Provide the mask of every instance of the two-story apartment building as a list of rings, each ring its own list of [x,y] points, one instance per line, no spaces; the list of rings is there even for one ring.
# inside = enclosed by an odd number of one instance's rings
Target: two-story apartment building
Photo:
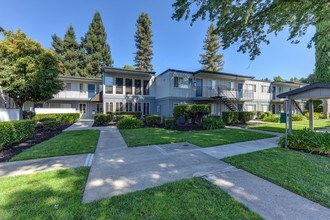
[[[44,103],[25,103],[23,110],[36,110],[40,112],[79,112],[83,118],[93,118],[94,114],[113,112],[141,112],[144,114],[159,114],[165,117],[169,117],[173,115],[173,107],[178,104],[189,103],[206,103],[211,104],[212,114],[219,115],[225,111],[271,111],[275,114],[285,110],[284,99],[278,99],[277,95],[306,85],[306,84],[290,82],[272,82],[257,80],[252,76],[241,75],[237,74],[199,70],[194,72],[181,70],[169,69],[156,76],[154,72],[149,72],[109,67],[104,67],[100,78],[87,78],[68,76],[60,76],[64,83],[64,90],[55,95],[54,98]],[[13,105],[7,97],[6,106]],[[304,103],[297,103],[300,108],[304,108]]]

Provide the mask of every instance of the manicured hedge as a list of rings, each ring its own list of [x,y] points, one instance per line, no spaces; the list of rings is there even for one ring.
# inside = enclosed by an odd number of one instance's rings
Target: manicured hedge
[[[161,124],[161,116],[159,115],[149,115],[147,116],[146,117],[146,123],[148,126],[152,126],[153,127]]]
[[[230,125],[236,123],[238,120],[239,113],[237,112],[222,112],[222,118],[223,122],[227,125]]]
[[[124,115],[130,115],[138,119],[141,119],[142,113],[143,112],[116,112],[112,113],[108,113],[112,115],[112,119],[115,119],[117,117],[121,119],[123,119],[119,116]]]
[[[96,114],[94,117],[94,121],[95,125],[104,126],[108,125],[112,118],[110,114]]]
[[[275,115],[271,115],[262,119],[262,121],[269,122],[276,122],[274,123],[280,122],[280,116],[278,115],[273,114]]]
[[[176,119],[180,117],[184,117],[185,120],[187,120],[187,118],[190,118],[194,121],[192,122],[198,121],[204,116],[210,114],[211,112],[211,106],[207,104],[181,104],[183,105],[178,105],[174,106],[173,113],[173,115]]]
[[[295,121],[301,121],[306,120],[306,117],[301,114],[296,114],[292,116],[292,120]]]
[[[165,128],[170,129],[174,129],[176,128],[176,124],[175,119],[174,117],[167,117],[169,118],[165,118]]]
[[[117,115],[117,114],[113,116],[113,120],[116,122],[118,122],[124,119],[132,118],[136,119],[136,117],[132,114],[121,114]]]
[[[40,122],[47,121],[61,121],[61,123],[66,124],[74,123],[80,118],[80,114],[78,113],[61,113],[59,114],[36,114],[34,118],[35,120]]]
[[[207,117],[202,119],[201,127],[205,130],[217,129],[224,128],[225,126],[224,122],[222,122],[219,118],[213,117]]]
[[[144,125],[143,124],[142,120],[138,119],[131,117],[133,118],[127,118],[120,120],[117,124],[117,128],[120,129],[135,129],[140,128]]]
[[[42,125],[45,131],[54,131],[60,128],[62,124],[61,121],[46,121],[42,122]]]
[[[306,128],[305,129],[288,134],[288,147],[290,148],[302,150],[306,150],[311,152],[330,153],[330,133],[326,132],[314,132]],[[285,147],[285,136],[284,136],[280,138],[279,143],[280,147]]]
[[[27,119],[25,120],[29,119],[30,120],[34,118],[36,114],[34,113],[36,112],[28,111],[22,111],[23,119]]]
[[[241,123],[245,123],[253,119],[255,112],[240,111],[239,113],[238,111],[238,121],[243,122]]]
[[[35,131],[35,121],[31,120],[22,120],[18,121],[0,122],[0,148],[4,148],[9,146],[15,143],[19,143],[27,139],[32,137]]]

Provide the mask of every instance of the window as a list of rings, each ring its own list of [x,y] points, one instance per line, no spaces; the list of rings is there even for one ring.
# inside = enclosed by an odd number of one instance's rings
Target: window
[[[67,91],[71,91],[71,83],[65,83],[65,87],[64,90]]]
[[[192,88],[192,78],[180,77],[174,77],[174,87],[179,88],[183,88],[187,89],[188,88]]]
[[[215,89],[216,87],[216,80],[209,80],[209,85],[210,89]]]
[[[105,93],[108,94],[113,94],[113,77],[107,76],[105,78]]]
[[[256,85],[254,84],[247,84],[247,89],[251,91],[256,92]]]
[[[141,112],[142,108],[141,110],[141,103],[135,103],[135,112]]]
[[[102,104],[101,103],[97,103],[96,106],[96,113],[98,114],[103,113]]]
[[[88,98],[90,98],[94,97],[96,93],[94,92],[96,92],[96,88],[95,84],[88,84]]]
[[[60,108],[71,108],[71,103],[61,103],[60,106]]]
[[[248,104],[246,105],[247,111],[256,111],[256,105],[254,104]]]
[[[123,78],[116,78],[116,94],[123,94]]]
[[[86,84],[80,83],[80,92],[86,92]]]
[[[113,112],[113,102],[108,103],[110,102],[106,102],[105,105],[106,103],[105,110],[106,108],[106,113]]]
[[[262,85],[262,93],[269,93],[270,91],[270,87],[268,86],[266,86]]]
[[[126,93],[126,95],[132,95],[132,91],[133,81],[132,79],[125,79]]]
[[[150,103],[143,103],[143,115],[147,115],[150,114]]]
[[[232,90],[236,89],[235,88],[235,86],[234,82],[228,82],[227,89]]]
[[[116,112],[122,112],[123,110],[123,103],[121,102],[117,102],[116,105]]]
[[[135,82],[135,95],[141,95],[141,80],[136,79]]]
[[[134,103],[126,103],[126,112],[132,112],[133,110],[133,106],[132,108],[133,104]]]
[[[143,94],[145,95],[149,95],[149,81],[148,80],[144,80],[143,83]]]
[[[96,93],[100,93],[102,90],[102,85],[98,84],[100,85],[96,85]]]
[[[283,87],[278,87],[278,91],[279,93],[283,93]]]

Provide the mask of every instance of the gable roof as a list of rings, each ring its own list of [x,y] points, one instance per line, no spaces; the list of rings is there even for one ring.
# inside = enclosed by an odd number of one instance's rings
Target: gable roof
[[[314,83],[309,85],[293,90],[292,90],[288,92],[280,94],[276,97],[281,98],[285,98],[289,96],[295,95],[301,93],[314,89],[320,89],[325,88],[330,90],[330,83]]]

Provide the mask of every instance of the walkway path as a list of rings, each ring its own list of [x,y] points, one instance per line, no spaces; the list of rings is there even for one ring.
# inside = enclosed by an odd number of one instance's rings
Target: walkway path
[[[0,177],[20,175],[30,174],[38,172],[50,171],[54,170],[70,168],[75,168],[85,166],[90,166],[92,158],[92,154],[81,154],[79,155],[63,156],[47,158],[27,160],[14,162],[10,162],[0,163]]]

